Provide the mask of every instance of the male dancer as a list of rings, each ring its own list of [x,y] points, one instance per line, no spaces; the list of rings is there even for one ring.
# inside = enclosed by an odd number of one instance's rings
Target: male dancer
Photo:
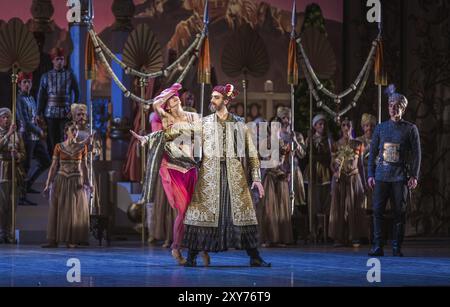
[[[401,246],[404,237],[405,227],[406,204],[408,191],[417,188],[421,161],[420,137],[417,127],[413,124],[401,119],[409,103],[406,97],[395,92],[395,88],[392,84],[388,89],[389,101],[389,120],[380,124],[376,127],[372,138],[368,166],[368,186],[374,190],[373,204],[374,218],[374,244],[368,256],[384,256],[382,237],[382,227],[383,217],[387,200],[390,199],[395,214],[394,218],[393,256],[403,257]]]
[[[185,246],[189,248],[188,258],[185,266],[191,267],[196,266],[196,258],[199,251],[214,252],[225,251],[229,248],[245,249],[250,257],[250,265],[257,267],[270,267],[271,263],[267,263],[260,257],[257,247],[258,243],[257,232],[257,219],[243,166],[239,158],[247,154],[253,182],[252,187],[258,189],[260,199],[265,195],[260,176],[260,164],[250,131],[244,126],[243,119],[229,113],[227,107],[238,94],[232,85],[216,86],[213,90],[210,107],[214,114],[205,117],[202,121],[201,133],[203,153],[198,182],[191,202],[188,208],[185,220],[186,227],[184,239]]]
[[[6,108],[0,108],[0,243],[13,243],[11,234],[12,208],[12,159],[15,159],[17,164],[16,177],[17,187],[21,184],[18,168],[25,156],[25,150],[22,139],[16,131],[16,124],[11,122],[12,115],[10,109]]]
[[[91,197],[93,197],[92,210],[91,214],[100,214],[102,210],[101,203],[102,205],[101,199],[103,199],[102,195],[99,192],[99,178],[94,169],[95,161],[100,159],[103,151],[103,147],[101,137],[94,129],[93,135],[91,135],[90,130],[90,126],[88,122],[89,118],[88,115],[87,104],[81,104],[75,103],[71,105],[71,118],[76,124],[78,128],[77,142],[82,143],[86,143],[88,146],[88,151],[93,154],[93,162],[88,158],[88,173],[92,180],[93,188]],[[90,174],[91,170],[90,164],[94,162],[92,169],[94,174]]]
[[[42,76],[38,94],[38,113],[40,117],[44,116],[48,126],[48,136],[49,152],[52,156],[55,144],[62,142],[64,137],[64,126],[67,121],[67,117],[70,112],[70,107],[73,102],[77,102],[79,98],[79,89],[77,81],[72,71],[65,68],[65,57],[63,48],[54,48],[50,54],[53,65],[53,69]]]
[[[51,162],[43,138],[45,137],[45,133],[42,128],[38,125],[37,118],[37,105],[34,97],[29,94],[32,88],[32,74],[21,72],[18,77],[19,93],[17,107],[17,116],[19,124],[26,150],[26,157],[23,164],[25,175],[27,175],[30,169],[32,159],[36,159],[37,163],[37,167],[33,171],[27,178],[26,183],[26,193],[41,193],[31,188],[36,180],[46,169],[50,167]],[[19,202],[26,205],[37,205],[24,198]]]

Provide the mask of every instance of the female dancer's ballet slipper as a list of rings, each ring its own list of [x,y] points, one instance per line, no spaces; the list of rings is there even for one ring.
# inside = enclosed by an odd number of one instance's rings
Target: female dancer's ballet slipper
[[[186,259],[184,258],[179,250],[174,249],[171,253],[173,257],[178,263],[180,265],[184,265],[186,263]]]
[[[204,266],[208,267],[210,265],[211,261],[209,254],[207,252],[203,252],[201,256],[203,260]]]

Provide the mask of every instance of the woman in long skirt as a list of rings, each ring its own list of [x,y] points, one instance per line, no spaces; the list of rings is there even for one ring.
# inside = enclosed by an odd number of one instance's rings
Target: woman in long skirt
[[[73,248],[79,245],[84,245],[88,243],[89,239],[89,219],[88,192],[91,188],[89,181],[87,169],[87,158],[88,148],[86,144],[76,142],[78,132],[78,128],[75,123],[71,122],[66,125],[64,130],[66,138],[64,142],[60,143],[55,146],[52,163],[47,180],[44,192],[50,192],[50,203],[47,233],[48,244],[43,246],[45,248],[53,248],[57,247],[59,243],[66,243],[67,247]]]
[[[286,144],[280,137],[281,120],[278,117],[271,120],[269,127],[269,134],[270,145],[262,147],[268,149],[272,154],[265,158],[268,167],[263,180],[263,187],[266,192],[264,197],[260,202],[258,209],[260,218],[261,240],[263,247],[269,247],[275,245],[282,246],[294,243],[293,235],[292,220],[291,221],[292,210],[290,198],[289,181],[290,167],[284,167],[289,162],[289,144]],[[277,145],[272,149],[272,145]],[[275,126],[278,122],[279,126]]]
[[[364,221],[364,189],[359,172],[362,161],[361,157],[364,151],[364,145],[352,137],[353,132],[352,123],[347,117],[341,124],[341,130],[342,136],[333,146],[333,161],[331,167],[334,174],[332,182],[332,198],[330,216],[329,236],[334,240],[336,247],[351,244],[355,247],[359,246],[361,238],[365,236],[366,229]]]

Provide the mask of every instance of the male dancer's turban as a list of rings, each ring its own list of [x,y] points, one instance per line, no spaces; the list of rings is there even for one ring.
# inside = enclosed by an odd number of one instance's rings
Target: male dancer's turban
[[[365,113],[362,115],[361,122],[361,126],[367,125],[368,124],[372,124],[370,125],[375,126],[377,122],[377,121],[376,117],[371,114]]]
[[[312,124],[313,128],[320,120],[322,120],[326,121],[326,116],[323,114],[317,114],[313,119]]]
[[[291,109],[287,107],[278,107],[277,110],[277,117],[281,119],[284,117],[288,117],[290,120],[291,116]]]
[[[32,73],[30,73],[20,72],[18,75],[17,83],[19,84],[24,80],[32,80],[33,78],[33,77]]]
[[[406,97],[404,95],[397,93],[395,85],[391,84],[392,85],[389,85],[385,92],[387,94],[389,98],[388,102],[390,103],[388,104],[399,103],[403,109],[406,109],[408,105],[408,101]]]
[[[80,109],[83,110],[87,115],[87,105],[79,103],[75,103],[71,105],[71,111],[72,117],[74,120],[77,111]]]
[[[50,53],[51,60],[53,60],[57,57],[65,57],[64,50],[63,48],[53,48]]]
[[[6,114],[10,116],[12,115],[10,114],[12,114],[10,109],[8,108],[0,108],[0,116],[2,116]]]
[[[239,93],[232,84],[228,84],[224,86],[220,85],[216,86],[213,88],[213,92],[215,91],[223,95],[225,100],[231,101],[236,98],[239,94]]]

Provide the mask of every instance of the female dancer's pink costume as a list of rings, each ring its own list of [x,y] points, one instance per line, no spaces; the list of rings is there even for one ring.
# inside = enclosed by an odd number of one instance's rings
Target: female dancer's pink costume
[[[194,165],[188,169],[178,165],[169,162],[167,153],[164,153],[159,171],[164,189],[169,203],[172,207],[177,210],[177,216],[174,223],[173,234],[174,237],[171,249],[180,249],[184,233],[184,220],[187,208],[191,200],[198,177],[197,169]],[[163,130],[163,127],[161,119],[155,111],[150,119],[153,132]],[[174,92],[174,95],[178,95],[178,88],[172,86],[161,94],[162,97],[170,90]],[[188,113],[188,118],[191,122],[193,119],[192,114]]]

